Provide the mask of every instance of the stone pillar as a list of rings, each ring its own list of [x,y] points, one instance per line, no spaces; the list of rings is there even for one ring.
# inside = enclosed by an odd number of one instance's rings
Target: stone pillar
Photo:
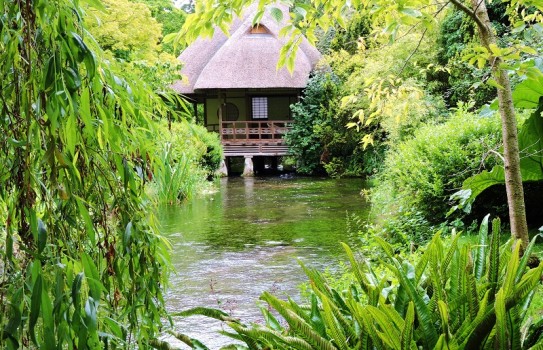
[[[219,169],[217,171],[217,176],[220,177],[228,177],[228,168],[226,164],[226,160],[224,159],[222,159]]]
[[[253,163],[252,156],[245,156],[244,169],[242,176],[245,177],[253,177],[254,175]]]

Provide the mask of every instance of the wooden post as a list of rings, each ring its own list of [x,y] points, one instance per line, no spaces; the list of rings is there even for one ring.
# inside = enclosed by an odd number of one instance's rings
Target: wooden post
[[[224,138],[222,121],[225,113],[226,103],[226,94],[224,93],[221,94],[221,90],[218,91],[219,109],[219,132],[221,136],[221,143]]]
[[[223,115],[223,105],[221,101],[221,95],[220,90],[218,90],[218,94],[219,110],[219,131],[221,143],[223,140],[223,127],[222,123]]]
[[[198,109],[197,105],[198,106],[196,101],[195,101],[191,104],[193,105],[195,121],[197,124],[198,120]]]

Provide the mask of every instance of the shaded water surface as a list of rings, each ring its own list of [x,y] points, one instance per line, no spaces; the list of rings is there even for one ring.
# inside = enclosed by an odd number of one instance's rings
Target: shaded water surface
[[[158,214],[164,232],[173,245],[172,261],[176,271],[172,277],[167,299],[168,310],[175,312],[197,306],[219,307],[244,321],[262,322],[256,301],[263,291],[271,291],[280,296],[289,295],[299,299],[298,286],[307,280],[296,260],[309,266],[323,269],[336,267],[338,260],[345,260],[339,242],[344,241],[356,245],[356,236],[347,232],[347,215],[355,214],[362,218],[367,217],[367,205],[359,194],[364,184],[360,179],[343,179],[339,180],[306,178],[283,179],[279,178],[229,178],[221,180],[218,192],[192,201],[179,207],[162,207]],[[199,317],[193,317],[186,319],[174,318],[177,330],[200,340],[213,350],[232,341],[217,334],[221,324]]]

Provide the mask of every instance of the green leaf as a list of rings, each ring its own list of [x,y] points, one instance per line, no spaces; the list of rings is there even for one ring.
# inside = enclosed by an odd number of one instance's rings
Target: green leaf
[[[106,9],[100,0],[82,0],[82,2],[87,4],[101,11],[106,11]]]
[[[96,73],[97,68],[96,67],[96,60],[95,56],[93,52],[89,50],[85,55],[84,58],[84,63],[87,71],[87,75],[90,81],[93,79]]]
[[[270,9],[270,13],[272,17],[275,21],[279,23],[280,22],[283,20],[283,13],[280,8],[275,7],[273,7]]]
[[[424,342],[428,348],[433,348],[437,342],[438,338],[438,335],[434,327],[434,323],[432,315],[427,305],[418,291],[416,286],[413,282],[415,274],[414,269],[410,264],[404,262],[407,271],[404,271],[404,269],[396,259],[394,259],[395,267],[394,271],[401,283],[406,289],[406,291],[412,301],[413,301],[418,318],[422,336]]]
[[[123,244],[125,247],[127,250],[131,242],[132,230],[132,222],[130,221],[127,225],[124,232],[123,239]]]
[[[410,350],[412,345],[413,337],[414,323],[415,315],[414,310],[414,306],[413,302],[409,302],[407,312],[405,318],[405,322],[404,327],[401,334],[401,350]]]
[[[83,199],[77,196],[73,196],[76,200],[79,212],[84,221],[87,234],[92,245],[96,245],[96,235],[93,223],[89,213],[83,200]]]
[[[64,132],[66,140],[66,147],[68,152],[71,156],[75,156],[75,151],[77,140],[77,136],[78,132],[76,124],[76,116],[71,112],[67,119]]]
[[[72,283],[71,293],[72,301],[74,308],[78,309],[80,305],[81,296],[80,294],[84,273],[82,272],[78,274],[77,274]]]
[[[497,81],[491,78],[486,81],[487,85],[494,87],[498,89],[503,90],[504,88],[503,86],[498,84]]]
[[[496,321],[496,329],[497,337],[498,341],[496,345],[498,349],[508,349],[507,332],[508,327],[507,324],[507,319],[505,301],[504,290],[500,289],[496,295],[495,303]]]
[[[98,322],[97,318],[98,308],[98,302],[94,299],[91,297],[89,297],[86,302],[84,307],[85,313],[85,324],[88,330],[91,334],[97,331]]]
[[[271,314],[267,308],[263,307],[260,308],[262,314],[264,315],[264,318],[268,327],[276,331],[283,331],[283,328],[278,320]]]
[[[46,246],[47,240],[47,231],[45,225],[41,219],[38,219],[38,232],[37,230],[38,236],[38,245],[37,243],[38,249],[38,254],[42,253]]]
[[[317,298],[315,294],[311,294],[311,322],[314,328],[321,336],[326,337],[327,337],[325,325],[320,311]]]
[[[515,107],[522,108],[537,108],[539,104],[539,100],[542,95],[543,97],[543,76],[540,75],[535,77],[527,79],[517,85],[513,93],[513,99]]]
[[[41,297],[41,313],[43,322],[43,326],[44,342],[42,345],[42,349],[47,350],[56,350],[55,331],[55,321],[53,315],[53,305],[49,296],[49,291],[43,287]]]
[[[488,220],[491,214],[487,214],[483,219],[480,225],[479,233],[479,237],[476,256],[475,260],[474,273],[475,278],[478,282],[483,275],[486,261],[486,253],[487,249],[486,245],[486,241],[488,234]]]
[[[89,255],[85,252],[83,252],[82,257],[82,262],[85,274],[89,288],[89,293],[94,301],[99,301],[101,297],[102,287],[100,280],[100,276],[97,268],[95,264]]]
[[[43,283],[41,272],[37,277],[34,283],[32,290],[30,309],[29,324],[29,329],[31,340],[39,349],[40,345],[37,341],[36,336],[35,329],[40,312],[41,306],[42,293]]]
[[[520,130],[518,138],[519,142],[519,148],[521,151],[521,158],[520,162],[521,172],[523,182],[532,181],[539,181],[543,180],[543,126],[541,115],[543,111],[543,96],[540,100],[539,108],[525,121]],[[470,200],[472,201],[482,192],[493,185],[505,183],[505,175],[503,166],[495,166],[490,172],[484,171],[465,180],[463,184],[463,189],[471,189],[472,192]]]

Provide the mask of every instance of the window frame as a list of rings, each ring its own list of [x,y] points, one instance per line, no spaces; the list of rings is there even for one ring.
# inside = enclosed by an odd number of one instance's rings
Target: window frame
[[[267,96],[251,96],[251,119],[257,121],[269,120],[269,97]],[[255,100],[258,100],[257,99],[261,100],[264,99],[265,101],[265,117],[255,117]],[[262,105],[261,108],[263,108]]]

